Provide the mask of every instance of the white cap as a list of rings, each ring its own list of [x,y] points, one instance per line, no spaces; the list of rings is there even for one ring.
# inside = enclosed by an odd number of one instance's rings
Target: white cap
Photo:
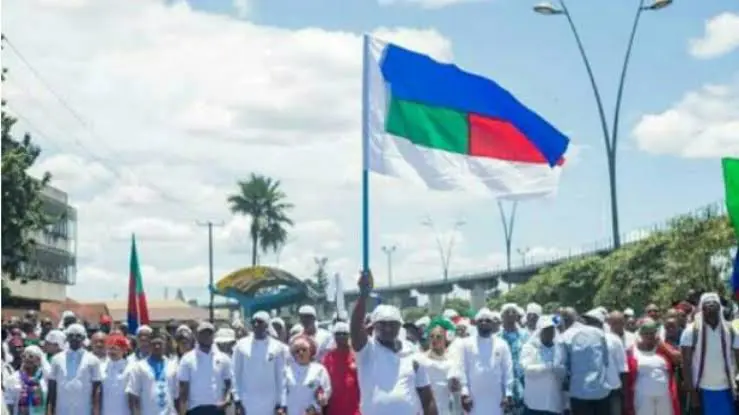
[[[229,328],[221,328],[216,331],[214,341],[216,343],[228,343],[235,342],[236,338],[235,331]]]
[[[292,326],[289,332],[290,335],[293,336],[302,333],[303,329],[303,326],[300,324],[296,324]]]
[[[623,312],[624,315],[628,317],[633,317],[635,314],[634,310],[631,308],[626,308]]]
[[[50,330],[44,339],[46,343],[55,344],[60,347],[63,347],[66,341],[66,335],[60,330]]]
[[[493,311],[486,307],[484,307],[477,311],[474,319],[477,321],[483,319],[490,320],[494,320],[495,315]]]
[[[589,311],[584,315],[586,316],[595,319],[601,323],[605,322],[607,316],[606,315],[602,310],[598,309],[594,309]]]
[[[345,322],[340,321],[336,323],[335,323],[332,328],[332,333],[336,334],[338,333],[347,334],[351,331],[350,330],[349,324]]]
[[[63,320],[69,318],[76,318],[76,316],[74,312],[70,310],[64,310],[61,316],[62,321]]]
[[[501,307],[500,311],[501,315],[509,311],[513,311],[517,313],[519,313],[519,307],[514,303],[506,303]]]
[[[151,334],[153,333],[153,329],[149,326],[147,325],[143,325],[137,328],[136,335],[143,334]]]
[[[416,321],[414,325],[419,328],[428,326],[430,324],[431,320],[429,316],[424,316],[416,320]]]
[[[264,323],[269,324],[269,323],[271,319],[268,312],[266,311],[258,311],[252,315],[252,320],[260,321]]]
[[[212,323],[211,323],[207,321],[204,321],[199,323],[197,327],[196,332],[199,333],[203,331],[209,330],[213,332],[215,332],[215,328]]]
[[[317,313],[315,307],[314,307],[310,305],[304,305],[299,308],[298,313],[300,315],[312,315],[310,316],[316,317]]]
[[[274,325],[276,324],[280,326],[284,329],[286,325],[284,321],[284,320],[279,317],[275,317],[270,320],[270,323]]]
[[[526,314],[534,314],[540,317],[543,311],[542,307],[539,304],[535,303],[529,303],[526,308]]]
[[[402,316],[400,310],[396,307],[391,305],[385,304],[379,304],[375,309],[372,315],[372,320],[373,324],[379,322],[395,322],[403,324]]]
[[[85,327],[78,323],[73,323],[75,324],[72,324],[66,328],[65,333],[67,337],[71,335],[77,335],[86,337],[86,332]]]
[[[554,316],[548,315],[547,316],[543,316],[538,320],[537,325],[537,329],[542,330],[546,328],[553,327],[557,326]]]
[[[458,316],[459,314],[456,310],[452,309],[445,309],[443,312],[442,316],[445,318],[450,319],[450,320]]]

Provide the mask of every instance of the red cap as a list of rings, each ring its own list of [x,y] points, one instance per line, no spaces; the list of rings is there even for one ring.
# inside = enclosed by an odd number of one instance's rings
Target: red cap
[[[99,324],[112,324],[112,318],[108,315],[103,315],[100,317]]]

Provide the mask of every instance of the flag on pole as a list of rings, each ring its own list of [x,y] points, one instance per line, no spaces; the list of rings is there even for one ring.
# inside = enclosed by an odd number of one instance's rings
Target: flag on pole
[[[149,316],[145,293],[143,288],[143,284],[136,246],[135,235],[132,235],[129,269],[129,282],[128,305],[127,316],[129,333],[136,333],[139,326],[149,324]]]
[[[727,209],[729,220],[732,226],[739,246],[739,159],[733,158],[724,158],[722,161],[722,167],[725,186],[725,196]],[[731,279],[733,292],[735,299],[739,300],[739,249],[737,249],[733,265],[733,270]]]
[[[366,159],[370,171],[423,184],[433,190],[460,190],[514,199],[545,196],[556,192],[560,173],[570,140],[540,116],[521,103],[510,93],[493,81],[465,71],[452,64],[437,62],[430,57],[372,37],[367,35],[368,50],[365,59],[364,89],[368,96],[364,103],[365,107]]]

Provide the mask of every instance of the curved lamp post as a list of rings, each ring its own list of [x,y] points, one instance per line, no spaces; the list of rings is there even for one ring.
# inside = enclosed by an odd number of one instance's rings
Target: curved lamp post
[[[445,249],[441,239],[440,235],[436,230],[433,220],[429,217],[420,224],[429,228],[434,232],[437,246],[441,258],[444,281],[448,281],[448,276],[451,256],[455,241],[455,232],[467,222],[462,220],[458,220],[454,223],[449,241]]]
[[[641,14],[645,11],[653,11],[662,9],[670,5],[673,0],[653,0],[648,5],[646,0],[639,0],[622,66],[617,92],[612,129],[610,133],[599,89],[595,80],[592,69],[579,34],[564,0],[557,0],[558,6],[548,2],[539,3],[532,8],[535,12],[544,15],[564,15],[568,23],[576,42],[580,54],[587,72],[596,102],[607,155],[611,209],[613,244],[615,248],[620,247],[621,243],[619,225],[616,180],[616,160],[618,139],[620,111],[627,71]]]

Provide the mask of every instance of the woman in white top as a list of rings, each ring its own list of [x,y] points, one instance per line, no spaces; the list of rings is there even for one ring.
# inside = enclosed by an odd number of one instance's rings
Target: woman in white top
[[[661,340],[659,336],[659,325],[653,319],[647,318],[642,321],[639,331],[639,341],[627,351],[627,361],[629,369],[626,381],[625,395],[626,415],[679,415],[681,410],[678,399],[677,388],[674,373],[674,363],[680,360],[679,352]]]
[[[124,357],[128,349],[128,341],[123,335],[117,334],[113,334],[106,339],[106,343],[108,354],[108,358],[101,363],[102,381],[102,413],[106,415],[126,415],[130,414],[128,406],[128,398],[125,391],[127,384],[130,371],[129,361]]]
[[[42,368],[42,362],[44,358],[44,352],[37,346],[29,346],[24,351],[22,355],[22,361],[20,370],[16,371],[7,379],[3,379],[5,384],[4,399],[10,413],[14,415],[44,415],[46,412],[46,400],[48,392],[47,383]]]
[[[455,335],[455,327],[453,323],[444,317],[437,317],[430,322],[426,330],[429,344],[429,350],[423,354],[419,361],[425,366],[431,386],[439,415],[449,415],[453,414],[453,405],[454,401],[452,393],[449,386],[449,376],[453,361],[448,351],[448,347]]]
[[[521,350],[520,362],[524,373],[524,403],[526,407],[530,411],[542,414],[562,414],[565,405],[562,387],[565,374],[564,350],[559,342],[555,340],[557,320],[551,316],[543,316],[538,320],[536,329]]]
[[[293,358],[286,367],[286,391],[287,415],[300,415],[313,414],[317,415],[322,413],[322,408],[326,405],[331,394],[331,382],[327,371],[321,364],[313,361],[317,348],[315,343],[308,336],[300,335],[291,340],[290,347]]]

